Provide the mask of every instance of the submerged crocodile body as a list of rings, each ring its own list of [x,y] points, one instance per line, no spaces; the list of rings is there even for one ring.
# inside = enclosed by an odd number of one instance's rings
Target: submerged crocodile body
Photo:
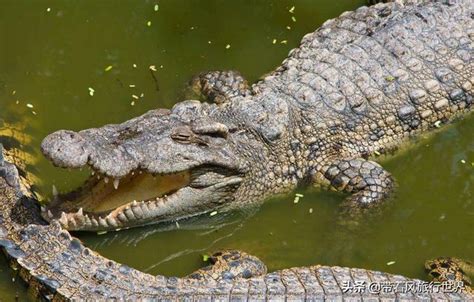
[[[76,191],[55,197],[51,205],[41,211],[14,166],[2,159],[0,169],[0,244],[19,274],[41,295],[60,299],[93,298],[221,299],[252,300],[275,299],[316,300],[349,297],[357,299],[375,298],[474,299],[470,293],[402,292],[345,291],[345,284],[415,281],[422,287],[428,283],[389,274],[361,269],[320,266],[293,268],[266,274],[260,261],[241,252],[227,258],[217,256],[218,264],[184,278],[152,276],[107,259],[88,249],[66,230],[115,230],[147,224],[177,220],[211,211],[222,211],[260,202],[270,195],[287,192],[299,184],[326,185],[352,194],[345,203],[349,210],[369,208],[382,202],[392,190],[393,181],[389,173],[368,158],[395,148],[414,135],[436,127],[472,110],[474,76],[472,58],[474,4],[469,0],[454,1],[407,1],[364,7],[327,22],[315,32],[305,36],[300,47],[294,50],[278,69],[250,88],[240,76],[232,72],[210,73],[199,78],[200,89],[214,104],[187,101],[178,104],[171,110],[155,110],[119,125],[111,125],[79,132],[59,131],[48,136],[42,144],[42,152],[57,166],[70,168],[91,167],[96,175]],[[229,263],[242,256],[236,272]]]
[[[369,299],[414,300],[473,300],[474,296],[469,288],[464,286],[471,282],[463,273],[468,269],[474,271],[473,264],[455,261],[445,265],[441,262],[427,262],[427,269],[443,283],[432,283],[376,271],[352,268],[320,266],[301,267],[266,273],[266,268],[261,261],[254,257],[238,251],[229,251],[217,253],[211,258],[213,265],[201,269],[183,278],[150,275],[105,258],[87,248],[77,239],[73,237],[56,222],[48,224],[41,218],[38,204],[31,194],[27,181],[19,175],[17,168],[5,159],[2,150],[0,161],[0,244],[11,265],[21,278],[27,282],[34,296],[56,301],[65,300],[99,300],[114,299],[118,300],[203,301],[224,301],[307,300],[312,301],[352,299],[357,301]],[[389,290],[382,290],[383,286]]]

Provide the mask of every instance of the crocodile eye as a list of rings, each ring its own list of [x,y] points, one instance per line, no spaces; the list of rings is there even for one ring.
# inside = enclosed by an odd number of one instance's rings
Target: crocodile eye
[[[430,275],[435,278],[438,278],[441,274],[437,272],[433,271],[429,273],[431,274]]]

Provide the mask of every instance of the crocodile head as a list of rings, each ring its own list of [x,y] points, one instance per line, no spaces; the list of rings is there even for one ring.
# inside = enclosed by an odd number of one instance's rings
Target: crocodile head
[[[161,222],[167,222],[229,207],[239,201],[237,192],[245,177],[243,160],[237,155],[232,130],[224,124],[213,120],[208,113],[212,105],[193,101],[186,101],[178,104],[171,110],[152,110],[143,115],[120,124],[106,126],[77,132],[62,130],[52,133],[44,139],[41,147],[44,154],[54,165],[65,168],[77,168],[88,167],[92,169],[92,176],[80,187],[69,193],[56,195],[43,211],[43,217],[47,220],[58,220],[65,229],[90,231],[101,230],[114,230]]]

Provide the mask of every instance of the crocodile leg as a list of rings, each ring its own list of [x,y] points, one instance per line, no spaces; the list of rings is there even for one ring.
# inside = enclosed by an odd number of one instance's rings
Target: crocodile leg
[[[216,280],[232,280],[238,278],[246,278],[244,279],[265,275],[267,271],[265,264],[258,258],[241,251],[235,250],[226,250],[222,251],[219,251],[213,254],[209,259],[212,264],[198,270],[187,276],[188,278],[197,279],[208,279],[208,278]]]
[[[219,104],[226,102],[233,98],[240,96],[245,96],[250,94],[249,86],[248,83],[239,72],[231,70],[229,71],[212,71],[199,74],[192,79],[190,83],[191,89],[198,95],[202,96],[205,100]]]
[[[392,178],[388,172],[375,162],[363,159],[345,159],[341,160],[335,160],[328,168],[323,175],[329,180],[332,187],[339,191],[347,192],[352,194],[348,199],[348,203],[356,206],[367,207],[379,203],[388,197],[393,187],[393,182]]]

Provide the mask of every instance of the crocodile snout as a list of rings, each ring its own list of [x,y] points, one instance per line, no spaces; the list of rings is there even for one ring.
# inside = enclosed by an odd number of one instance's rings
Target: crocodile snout
[[[41,149],[43,153],[48,159],[52,161],[54,165],[61,167],[74,168],[78,168],[84,166],[87,162],[89,153],[86,148],[87,142],[80,134],[73,131],[65,130],[60,130],[49,135],[44,139],[41,145]]]

